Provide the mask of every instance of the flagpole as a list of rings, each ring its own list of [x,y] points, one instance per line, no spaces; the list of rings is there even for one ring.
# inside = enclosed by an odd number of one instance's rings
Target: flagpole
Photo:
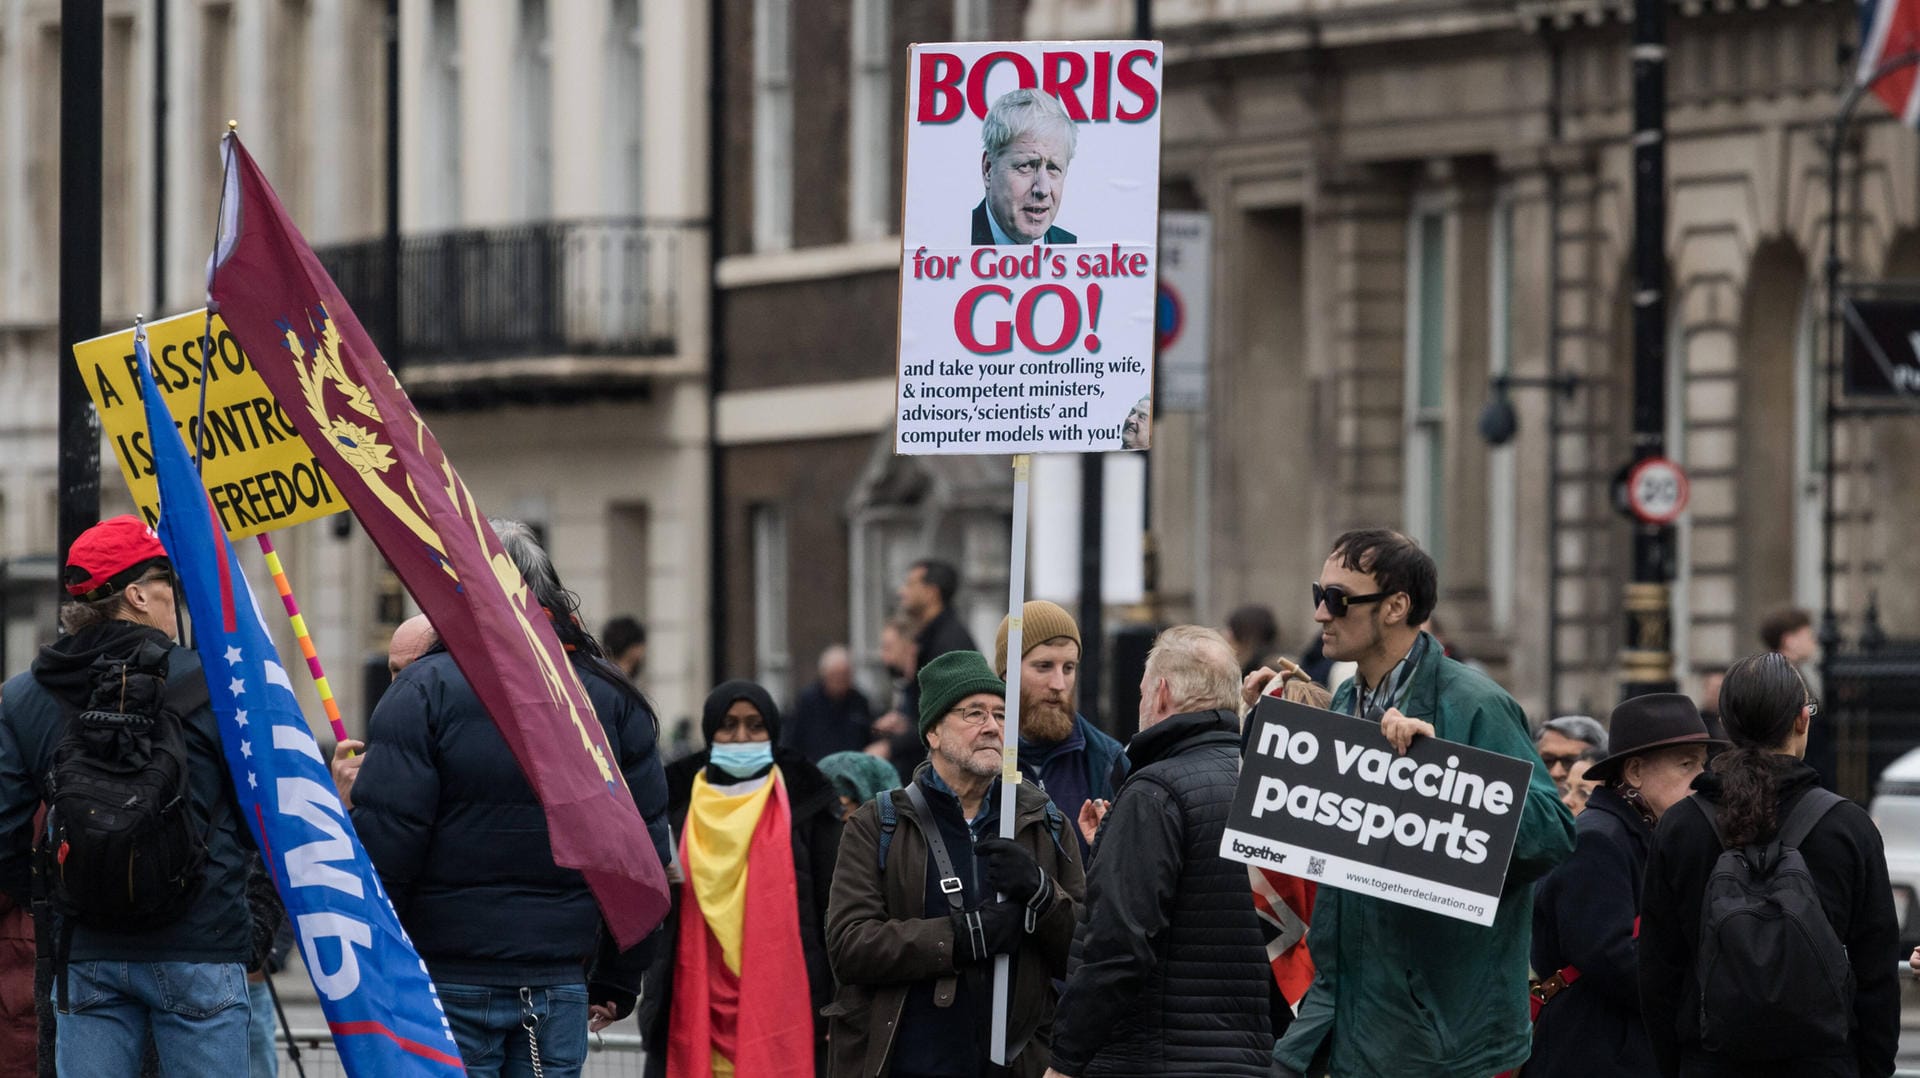
[[[143,314],[136,313],[133,330],[136,353],[143,369],[151,373],[151,357],[148,351],[148,338]],[[189,640],[186,621],[186,603],[176,602],[174,607],[176,638],[180,643],[192,646]]]
[[[1014,483],[1010,551],[1008,636],[1006,653],[1008,673],[1001,781],[1000,838],[1014,839],[1016,830],[1017,795],[1022,776],[1018,768],[1020,691],[1019,678],[1023,648],[1023,616],[1027,549],[1030,455],[1020,454],[1013,457]],[[995,955],[994,964],[990,1058],[994,1064],[1006,1065],[1010,976],[1010,955]]]
[[[280,559],[270,539],[265,533],[260,533],[256,539],[290,620],[293,630],[316,686],[323,707],[331,724],[336,740],[345,740],[348,736],[335,699]]]

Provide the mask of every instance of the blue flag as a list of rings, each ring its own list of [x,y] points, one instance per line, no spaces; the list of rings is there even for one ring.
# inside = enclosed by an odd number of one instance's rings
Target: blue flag
[[[286,908],[347,1074],[365,1076],[464,1074],[459,1051],[425,966],[398,920],[346,812],[228,540],[154,380],[143,331],[135,345],[160,499],[159,533],[185,594],[237,798]]]

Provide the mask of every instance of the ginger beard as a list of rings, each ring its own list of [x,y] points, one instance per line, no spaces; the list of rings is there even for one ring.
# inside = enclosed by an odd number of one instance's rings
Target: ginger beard
[[[1047,641],[1030,648],[1022,660],[1018,674],[1020,686],[1019,736],[1023,740],[1044,744],[1055,744],[1065,739],[1072,733],[1074,722],[1073,702],[1079,658],[1079,643],[1071,638],[1062,637]]]
[[[1071,706],[1048,689],[1032,693],[1023,685],[1021,692],[1021,704],[1019,716],[1019,733],[1022,740],[1043,743],[1056,743],[1066,738],[1072,731],[1073,717]]]

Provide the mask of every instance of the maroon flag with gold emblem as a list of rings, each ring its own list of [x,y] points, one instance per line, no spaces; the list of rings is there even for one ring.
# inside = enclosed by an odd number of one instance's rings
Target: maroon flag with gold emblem
[[[237,136],[226,135],[220,237],[210,274],[210,295],[220,314],[354,513],[427,616],[493,719],[544,807],[555,861],[583,873],[619,946],[629,948],[662,921],[670,905],[665,874],[590,702],[549,621],[422,419]]]

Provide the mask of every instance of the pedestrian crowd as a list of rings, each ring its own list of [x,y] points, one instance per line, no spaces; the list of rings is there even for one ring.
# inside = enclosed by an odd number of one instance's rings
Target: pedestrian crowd
[[[1413,540],[1385,528],[1348,532],[1334,541],[1312,589],[1317,636],[1299,661],[1276,655],[1278,624],[1264,607],[1235,609],[1224,633],[1191,624],[1163,629],[1147,655],[1124,744],[1078,711],[1082,627],[1056,603],[1031,601],[1020,611],[1021,654],[1010,654],[1011,619],[980,649],[960,613],[958,571],[932,558],[911,566],[878,645],[892,679],[883,698],[863,695],[847,648],[830,647],[788,709],[751,679],[718,683],[698,716],[705,747],[670,758],[643,690],[646,631],[627,617],[592,635],[531,527],[497,519],[493,528],[568,652],[673,888],[673,910],[645,942],[620,950],[580,873],[555,865],[540,801],[458,665],[423,618],[401,625],[390,647],[391,682],[359,739],[335,747],[335,789],[432,981],[469,1075],[579,1075],[594,1032],[632,1021],[645,1041],[647,1072],[676,1078],[1090,1076],[1889,1076],[1898,1038],[1897,928],[1880,835],[1864,809],[1825,790],[1804,757],[1819,738],[1819,699],[1802,673],[1804,622],[1770,620],[1769,650],[1726,668],[1705,707],[1674,693],[1630,698],[1606,717],[1557,716],[1532,728],[1518,703],[1437,629],[1438,568]],[[234,797],[197,652],[180,644],[174,568],[150,529],[128,516],[88,529],[68,551],[61,636],[0,690],[0,1075],[273,1074],[270,984],[291,940]],[[1369,721],[1394,753],[1430,737],[1533,763],[1497,909],[1487,926],[1221,858],[1252,709],[1267,694]],[[142,775],[170,762],[178,792],[149,847],[191,853],[133,909],[108,917],[83,880],[94,839],[70,807],[76,761],[104,751],[99,716],[142,699]]]

